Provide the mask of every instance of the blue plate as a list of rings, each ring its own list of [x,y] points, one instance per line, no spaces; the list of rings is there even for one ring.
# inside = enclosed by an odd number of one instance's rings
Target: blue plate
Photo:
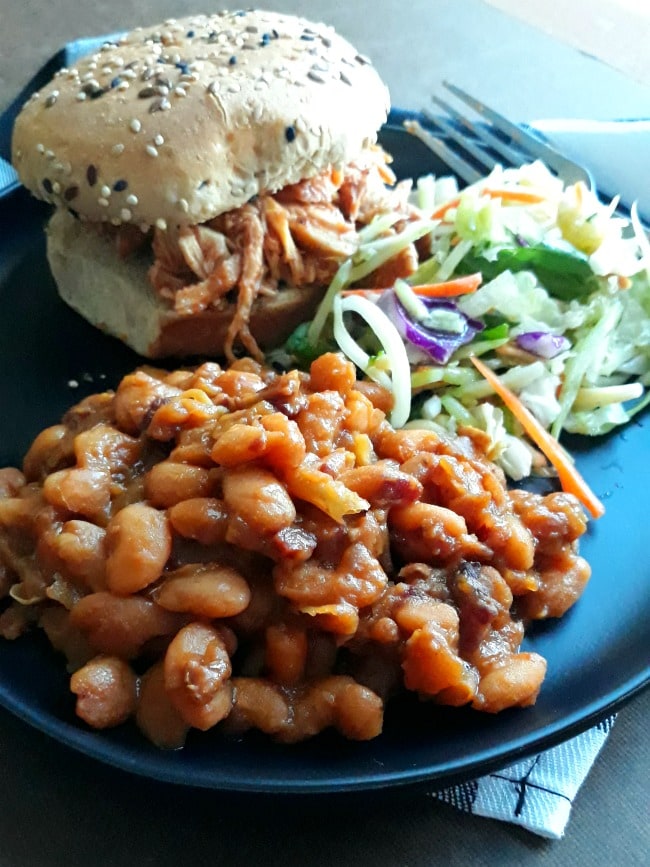
[[[646,546],[646,513],[650,483],[650,417],[647,412],[621,432],[593,441],[578,438],[568,443],[581,470],[608,508],[605,517],[590,527],[581,549],[592,565],[594,575],[583,597],[561,621],[536,625],[524,643],[548,659],[548,674],[535,707],[489,716],[462,709],[439,709],[411,698],[388,708],[384,733],[372,742],[358,744],[327,734],[305,743],[285,748],[253,734],[233,742],[217,732],[192,734],[184,751],[163,753],[147,743],[130,723],[110,732],[91,732],[76,718],[63,662],[39,632],[0,645],[0,703],[21,718],[65,744],[99,760],[134,773],[179,784],[234,791],[308,793],[376,788],[428,781],[440,786],[487,772],[574,735],[602,719],[649,682],[650,560]],[[35,435],[45,426],[55,423],[69,406],[87,394],[113,386],[141,360],[126,347],[92,328],[59,300],[45,260],[42,226],[48,210],[17,188],[0,200],[0,304],[3,311],[0,326],[0,466],[18,463]],[[442,171],[433,153],[401,128],[402,113],[395,112],[382,133],[382,143],[394,156],[399,177]],[[60,65],[94,47],[87,40],[58,56],[42,75],[47,78]],[[0,140],[0,153],[8,154],[7,119]]]

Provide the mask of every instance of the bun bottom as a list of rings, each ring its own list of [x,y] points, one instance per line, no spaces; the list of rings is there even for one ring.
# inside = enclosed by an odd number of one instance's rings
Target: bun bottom
[[[210,309],[195,315],[181,315],[172,310],[155,292],[148,279],[149,257],[137,254],[128,260],[120,259],[110,238],[103,237],[63,210],[56,210],[47,227],[47,256],[61,299],[89,322],[104,332],[116,337],[143,356],[149,358],[203,356],[222,357],[226,332],[235,311],[231,304],[224,309]],[[261,349],[270,349],[281,345],[300,323],[312,318],[325,290],[321,287],[289,288],[281,288],[275,296],[258,298],[253,306],[249,325],[251,332]]]

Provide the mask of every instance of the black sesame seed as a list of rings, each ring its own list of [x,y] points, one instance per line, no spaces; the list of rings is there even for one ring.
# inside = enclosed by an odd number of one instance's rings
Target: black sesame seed
[[[218,32],[213,30],[208,33],[207,42],[212,43],[216,42],[218,36]]]
[[[277,30],[275,29],[274,28],[271,32],[274,39],[278,39],[279,38],[279,34]]]
[[[52,194],[53,192],[53,188],[52,183],[49,178],[45,178],[42,182],[42,185],[47,194]]]
[[[230,65],[235,65],[237,62],[237,57],[234,55],[230,57],[229,62]]]
[[[317,72],[311,69],[310,69],[306,76],[312,81],[319,83],[325,83],[325,79]]]
[[[370,59],[363,55],[359,54],[355,55],[355,59],[359,64],[364,65],[370,65],[371,63]]]
[[[147,81],[150,79],[154,76],[154,71],[151,67],[146,67],[142,73],[141,78],[142,82]]]
[[[173,89],[173,84],[168,78],[164,78],[159,76],[156,78],[156,82],[159,87],[165,87],[169,90]]]
[[[306,41],[314,41],[314,36],[310,34],[306,33],[303,33],[300,38],[301,40]]]
[[[133,69],[138,65],[138,61],[134,60],[125,65],[124,69]]]
[[[91,187],[95,185],[97,181],[98,175],[97,168],[92,164],[87,167],[86,178],[88,183]]]
[[[189,65],[185,62],[182,61],[175,64],[175,67],[180,70],[182,74],[188,74],[189,72]]]
[[[71,208],[68,208],[68,213],[76,220],[80,220],[78,212]]]
[[[123,179],[119,179],[121,180],[116,181],[112,189],[116,192],[121,192],[127,189],[128,185],[127,181]]]
[[[294,141],[296,137],[296,131],[294,127],[290,125],[285,128],[285,136],[286,140],[290,143]]]
[[[64,192],[63,196],[66,202],[72,201],[78,195],[79,191],[79,187],[75,185],[76,186],[71,186],[67,188]]]
[[[111,88],[115,88],[121,83],[122,79],[120,76],[113,78],[111,82],[110,81],[110,86]]]
[[[266,46],[270,43],[271,37],[269,33],[264,33],[262,36],[260,44],[262,47]]]
[[[51,107],[55,104],[57,100],[57,96],[53,94],[49,96],[48,96],[44,104],[46,108],[50,108]]]
[[[189,38],[193,38],[195,35],[195,31],[191,30],[189,30],[188,32],[187,30],[186,37]]]
[[[162,97],[156,99],[150,104],[149,109],[149,113],[153,113],[164,110],[163,106],[167,101]]]
[[[150,98],[156,94],[156,90],[151,85],[142,89],[138,93],[138,98],[143,99]]]
[[[351,86],[352,84],[351,80],[348,77],[343,71],[340,71],[339,75],[341,80],[346,84]]]

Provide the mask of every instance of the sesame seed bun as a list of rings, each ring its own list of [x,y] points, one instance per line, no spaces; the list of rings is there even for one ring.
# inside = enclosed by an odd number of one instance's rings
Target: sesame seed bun
[[[198,16],[137,30],[79,62],[75,68],[60,71],[51,83],[28,101],[16,122],[12,145],[13,161],[23,183],[38,197],[75,212],[84,220],[164,226],[197,224],[239,206],[261,192],[273,192],[331,166],[347,164],[374,139],[388,112],[388,92],[371,64],[329,27],[273,12],[251,11]]]

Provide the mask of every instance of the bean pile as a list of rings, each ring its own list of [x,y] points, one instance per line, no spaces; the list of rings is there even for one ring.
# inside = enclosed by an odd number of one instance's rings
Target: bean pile
[[[484,457],[485,434],[466,428],[454,440],[426,430],[394,430],[385,419],[391,396],[376,384],[356,381],[354,367],[338,354],[323,355],[308,372],[278,373],[246,358],[225,369],[213,363],[173,372],[144,368],[124,377],[117,390],[86,398],[35,439],[21,469],[0,469],[0,634],[10,640],[37,624],[66,658],[78,715],[93,728],[104,729],[132,718],[151,741],[163,748],[182,747],[190,727],[206,730],[218,724],[230,734],[256,728],[283,742],[301,741],[331,726],[350,739],[370,739],[381,733],[385,701],[409,689],[437,703],[493,712],[534,703],[545,675],[545,659],[519,650],[529,619],[561,616],[579,597],[589,577],[589,567],[577,552],[577,540],[585,529],[585,515],[572,495],[508,491],[501,471]]]

